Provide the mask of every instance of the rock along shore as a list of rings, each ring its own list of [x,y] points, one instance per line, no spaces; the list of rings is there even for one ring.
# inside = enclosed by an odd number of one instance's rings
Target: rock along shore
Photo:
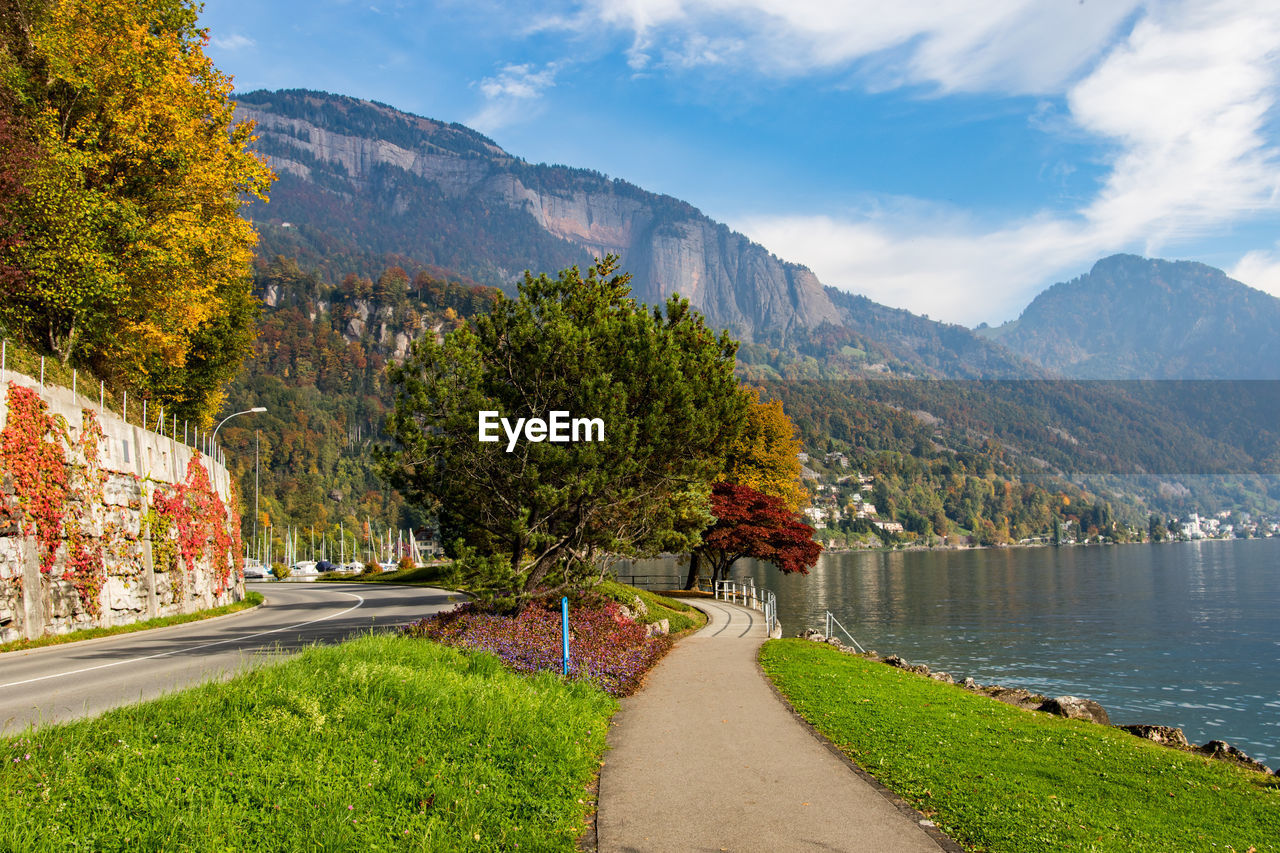
[[[1106,710],[1095,701],[1073,696],[1050,697],[1021,688],[978,684],[971,676],[958,681],[950,674],[942,671],[934,672],[925,664],[911,664],[897,655],[881,656],[874,650],[861,653],[834,637],[827,637],[817,630],[809,629],[800,638],[829,645],[846,654],[862,657],[968,690],[1029,711],[1036,711],[1118,728],[1136,736],[1168,747],[1196,753],[1218,760],[1224,760],[1253,771],[1275,775],[1275,771],[1224,741],[1212,740],[1200,746],[1191,745],[1180,728],[1153,724],[1129,724],[1113,725]]]

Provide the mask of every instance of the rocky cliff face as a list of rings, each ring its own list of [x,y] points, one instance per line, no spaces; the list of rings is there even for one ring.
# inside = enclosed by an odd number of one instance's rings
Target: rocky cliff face
[[[398,251],[430,262],[435,233],[448,227],[451,204],[457,218],[472,210],[472,268],[462,270],[483,282],[511,286],[527,264],[589,263],[591,258],[615,252],[634,276],[634,294],[645,303],[659,303],[674,291],[686,296],[714,327],[725,327],[746,339],[781,340],[826,322],[841,323],[843,315],[817,278],[806,268],[783,262],[758,245],[685,204],[588,171],[526,164],[471,130],[399,113],[389,108],[336,95],[296,93],[251,93],[240,98],[240,117],[256,121],[260,149],[282,177],[271,205],[253,215],[283,221],[304,219],[321,204],[330,204],[330,216],[358,240],[360,227],[380,227],[369,216],[403,220],[388,225],[405,233]],[[534,244],[527,251],[504,255],[502,248],[518,243]],[[343,222],[342,203],[349,203],[352,213]],[[324,199],[300,203],[320,190]],[[522,226],[541,233],[520,233]]]

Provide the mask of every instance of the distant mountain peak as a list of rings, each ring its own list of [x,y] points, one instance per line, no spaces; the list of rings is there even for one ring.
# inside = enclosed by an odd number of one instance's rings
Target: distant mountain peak
[[[1016,321],[980,332],[1050,370],[1070,377],[1094,379],[1280,379],[1280,299],[1232,279],[1219,269],[1195,261],[1171,261],[1119,254],[1098,260],[1088,274],[1050,287],[1034,299]]]

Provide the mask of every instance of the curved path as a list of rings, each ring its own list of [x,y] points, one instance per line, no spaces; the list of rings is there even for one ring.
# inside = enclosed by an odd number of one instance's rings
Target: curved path
[[[710,617],[706,628],[680,642],[649,675],[644,689],[624,701],[608,738],[612,748],[601,773],[597,822],[599,851],[738,851],[797,850],[938,852],[942,847],[916,823],[835,755],[795,718],[767,681],[756,662],[759,648],[767,638],[762,614],[720,601],[690,600]]]
[[[367,584],[272,583],[252,586],[265,594],[266,604],[248,612],[178,626],[32,650],[0,654],[0,734],[13,734],[28,726],[79,718],[212,679],[227,678],[243,668],[276,659],[314,643],[337,642],[358,633],[400,626],[463,600],[461,595],[440,589]]]

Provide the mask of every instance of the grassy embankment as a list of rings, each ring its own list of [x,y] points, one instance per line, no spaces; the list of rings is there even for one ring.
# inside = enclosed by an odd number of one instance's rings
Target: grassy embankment
[[[260,605],[264,601],[261,593],[249,591],[242,601],[206,610],[169,616],[117,626],[89,629],[62,634],[44,636],[33,639],[22,639],[0,644],[0,653],[16,651],[23,651],[41,647],[149,630],[203,620],[236,612]]]
[[[638,596],[643,600],[648,610],[647,614],[638,615],[637,621],[643,624],[657,623],[663,619],[669,620],[670,633],[674,635],[680,634],[703,627],[707,621],[704,613],[684,602],[611,580],[606,581],[595,587],[594,591],[606,597],[635,610],[634,599]]]
[[[678,634],[704,626],[706,619],[705,614],[685,603],[609,579],[595,587],[593,591],[607,598],[634,609],[634,600],[637,595],[644,601],[648,609],[648,614],[638,616],[637,620],[643,624],[655,623],[667,618],[671,634]],[[343,582],[408,585],[444,585],[454,588],[458,586],[449,577],[450,564],[442,563],[419,567],[411,570],[369,574],[347,574],[332,572],[323,574],[318,578],[318,582]]]
[[[306,652],[297,658],[147,703],[116,710],[95,720],[55,726],[0,741],[0,849],[34,851],[78,849],[227,851],[513,849],[573,850],[592,806],[589,787],[597,771],[615,700],[585,682],[565,682],[555,674],[518,675],[505,670],[496,658],[398,636],[380,635]]]
[[[398,570],[391,572],[380,572],[368,574],[359,573],[327,572],[318,576],[317,582],[365,583],[382,584],[439,586],[443,584],[448,585],[450,564],[446,563],[426,565],[407,570]]]
[[[964,690],[800,639],[767,642],[760,655],[763,668],[798,712],[859,765],[928,816],[966,848],[988,851],[1066,850],[1168,851],[1179,850],[1280,850],[1280,780],[1150,743],[1116,729],[1022,710]]]

